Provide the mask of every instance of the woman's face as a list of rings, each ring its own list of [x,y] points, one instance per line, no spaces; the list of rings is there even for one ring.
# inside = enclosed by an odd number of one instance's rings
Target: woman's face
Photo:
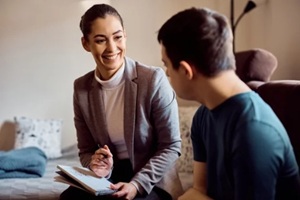
[[[98,18],[94,20],[91,26],[91,32],[88,36],[88,42],[82,37],[82,42],[84,47],[87,51],[91,52],[97,65],[97,72],[99,76],[100,74],[101,79],[106,80],[110,79],[115,73],[122,65],[124,61],[125,54],[126,48],[126,35],[124,30],[118,18],[112,15],[106,15],[106,18]]]

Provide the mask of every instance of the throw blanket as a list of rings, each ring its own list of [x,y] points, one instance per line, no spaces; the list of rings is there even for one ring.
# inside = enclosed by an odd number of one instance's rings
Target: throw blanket
[[[25,147],[27,148],[18,149],[7,151],[0,151],[0,179],[3,178],[31,178],[42,177],[44,174],[46,166],[47,161],[47,157],[43,151],[36,147]]]

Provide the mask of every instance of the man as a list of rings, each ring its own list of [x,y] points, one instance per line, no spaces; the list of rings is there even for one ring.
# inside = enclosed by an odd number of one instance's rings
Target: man
[[[202,105],[195,114],[192,125],[191,133],[194,155],[194,180],[192,188],[188,189],[179,199],[183,200],[218,199],[234,200],[257,199],[269,200],[278,199],[299,199],[299,173],[292,147],[285,129],[270,107],[235,74],[235,61],[232,49],[232,33],[226,17],[209,9],[201,9],[191,8],[182,11],[171,17],[160,29],[158,35],[158,40],[161,45],[162,60],[167,69],[166,72],[178,96],[185,99],[198,101]]]

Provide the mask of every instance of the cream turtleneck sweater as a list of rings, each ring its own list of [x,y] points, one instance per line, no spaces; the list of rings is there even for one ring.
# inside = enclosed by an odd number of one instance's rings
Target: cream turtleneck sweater
[[[121,68],[108,80],[101,80],[97,75],[95,70],[95,79],[102,85],[103,91],[103,98],[105,107],[105,111],[109,136],[112,142],[115,146],[117,151],[117,155],[119,159],[125,159],[129,158],[129,157],[124,137],[124,91],[125,85],[124,74],[125,64],[123,64]]]

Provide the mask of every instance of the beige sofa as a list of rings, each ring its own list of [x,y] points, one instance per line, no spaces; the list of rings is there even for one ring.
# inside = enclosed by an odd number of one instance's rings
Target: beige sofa
[[[180,127],[182,142],[182,148],[181,153],[182,153],[177,162],[177,166],[179,174],[180,179],[182,184],[183,190],[186,191],[186,189],[192,186],[193,178],[193,170],[192,166],[193,162],[193,156],[192,145],[190,137],[190,131],[192,120],[193,117],[195,112],[199,106],[180,106],[179,109]]]

